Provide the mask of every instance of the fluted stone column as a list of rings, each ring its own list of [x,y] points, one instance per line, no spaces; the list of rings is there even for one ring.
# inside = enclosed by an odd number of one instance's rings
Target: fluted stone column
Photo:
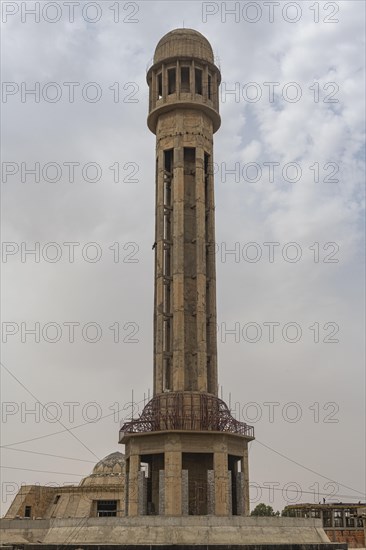
[[[147,481],[146,476],[144,471],[139,471],[138,474],[138,515],[146,515],[147,513]]]
[[[228,497],[228,458],[226,452],[215,452],[214,455],[215,488],[215,515],[220,516],[226,516],[229,514]]]
[[[139,515],[139,503],[138,494],[139,496],[138,478],[140,467],[140,455],[131,455],[129,459],[129,464],[128,487],[128,516],[135,516]]]
[[[165,471],[160,469],[159,474],[159,515],[165,515]]]
[[[182,454],[178,451],[167,451],[165,454],[165,515],[170,516],[178,516],[182,515]]]

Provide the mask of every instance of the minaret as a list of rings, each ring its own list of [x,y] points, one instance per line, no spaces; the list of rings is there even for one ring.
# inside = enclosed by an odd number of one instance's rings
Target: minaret
[[[148,126],[156,135],[156,232],[154,350],[154,395],[166,391],[196,391],[217,394],[216,291],[214,243],[214,197],[212,160],[213,156],[213,134],[220,126],[218,88],[221,78],[220,72],[215,65],[211,47],[207,40],[198,32],[187,29],[179,29],[167,34],[159,43],[155,51],[154,64],[148,74],[150,96]]]
[[[139,418],[122,425],[119,442],[126,445],[127,482],[126,513],[130,516],[156,514],[171,516],[190,515],[246,515],[249,511],[248,442],[254,438],[253,428],[233,418],[225,403],[217,397],[218,378],[217,373],[215,243],[213,160],[213,135],[220,127],[218,91],[221,79],[220,71],[215,64],[211,46],[203,35],[191,29],[176,29],[164,36],[156,47],[153,64],[146,75],[150,91],[148,127],[156,136],[156,196],[154,326],[154,394]]]

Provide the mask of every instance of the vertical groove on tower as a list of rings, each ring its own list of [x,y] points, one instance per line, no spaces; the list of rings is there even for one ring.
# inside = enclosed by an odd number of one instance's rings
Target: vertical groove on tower
[[[200,140],[197,148],[196,175],[196,188],[197,192],[196,203],[196,225],[197,229],[196,236],[197,264],[196,262],[197,284],[197,307],[196,305],[197,316],[197,391],[208,392],[207,377],[206,323],[206,310],[207,306],[206,295],[206,268],[205,245],[206,234],[205,221],[205,186],[204,161],[205,151]]]
[[[157,154],[158,158],[157,183],[156,222],[156,264],[155,314],[156,318],[155,343],[155,370],[154,374],[155,382],[155,391],[159,393],[163,391],[164,346],[164,172],[163,165],[164,155],[163,151],[158,150]]]
[[[207,351],[207,364],[208,392],[217,395],[218,391],[217,364],[217,351],[216,298],[216,277],[215,254],[215,221],[214,217],[215,211],[213,178],[213,164],[212,155],[205,154],[205,210],[206,240],[205,244],[206,252],[206,272],[207,276],[206,289],[207,302],[206,313],[206,329]]]
[[[163,344],[164,356],[163,389],[170,389],[172,386],[172,325],[172,239],[172,185],[174,185],[173,170],[173,149],[164,150],[164,188],[163,192],[164,210],[164,244],[163,248],[164,260],[164,279],[163,283],[164,287],[164,340]]]
[[[174,155],[175,162],[174,167],[173,214],[173,389],[176,391],[184,391],[184,364],[185,359],[184,355],[185,325],[184,275],[184,163],[183,148],[176,143]],[[177,116],[177,130],[183,126],[183,116]],[[178,136],[176,142],[180,141]]]

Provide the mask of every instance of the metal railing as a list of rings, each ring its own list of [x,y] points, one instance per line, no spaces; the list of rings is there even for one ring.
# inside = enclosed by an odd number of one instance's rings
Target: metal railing
[[[212,431],[242,435],[247,437],[254,438],[254,428],[246,423],[238,421],[233,417],[224,401],[210,394],[194,392],[170,392],[155,396],[146,406],[139,417],[123,424],[120,430],[121,435],[128,433],[145,433],[172,430],[203,431]]]

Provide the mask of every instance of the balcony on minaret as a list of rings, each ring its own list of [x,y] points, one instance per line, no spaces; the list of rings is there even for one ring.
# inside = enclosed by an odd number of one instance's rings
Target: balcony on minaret
[[[176,103],[177,101],[190,102],[195,102],[207,104],[218,111],[218,90],[217,72],[212,70],[208,64],[200,64],[190,59],[178,59],[170,63],[161,63],[151,68],[148,75],[148,80],[150,87],[150,111],[160,106],[164,103]]]
[[[148,125],[151,131],[155,132],[157,119],[159,115],[173,108],[198,108],[207,113],[213,119],[213,131],[216,132],[220,125],[219,106],[219,87],[221,80],[221,74],[214,62],[214,57],[209,43],[206,45],[202,43],[202,34],[198,38],[198,33],[188,31],[172,35],[169,40],[164,38],[157,46],[154,58],[153,65],[148,69],[147,80],[149,87],[149,110]]]

